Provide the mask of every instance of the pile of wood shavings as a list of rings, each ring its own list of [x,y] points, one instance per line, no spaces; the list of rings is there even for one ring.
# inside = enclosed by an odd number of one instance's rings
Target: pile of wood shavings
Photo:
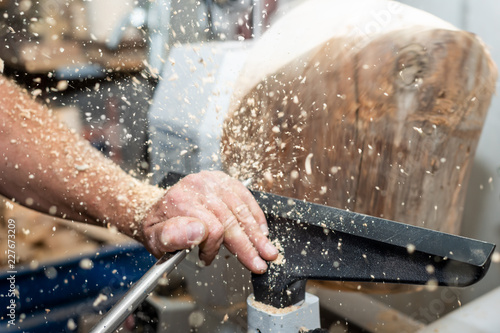
[[[270,305],[265,304],[261,302],[259,302],[254,299],[251,301],[251,305],[257,309],[266,313],[277,315],[282,314],[286,314],[295,311],[300,307],[296,305],[294,305],[284,308],[277,308]]]
[[[286,260],[283,253],[284,253],[284,250],[279,240],[276,239],[272,241],[272,243],[277,249],[279,251],[278,256],[275,260],[271,262],[271,265],[284,265],[286,262]]]

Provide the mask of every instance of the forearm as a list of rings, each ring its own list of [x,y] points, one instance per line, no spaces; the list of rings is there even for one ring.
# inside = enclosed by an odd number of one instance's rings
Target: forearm
[[[0,191],[6,196],[39,211],[78,221],[104,225],[116,226],[119,230],[127,234],[137,236],[138,224],[149,207],[161,197],[165,191],[137,180],[123,171],[119,167],[103,156],[86,141],[61,124],[43,107],[5,78],[0,77],[0,144],[2,155],[0,167]]]
[[[163,190],[139,181],[126,173],[96,150],[87,142],[54,119],[48,110],[37,103],[13,84],[0,75],[0,193],[36,210],[68,219],[107,226],[116,226],[120,231],[141,241],[149,251],[158,257],[167,252],[199,246],[201,259],[208,263],[214,259],[223,243],[244,265],[255,273],[263,273],[268,267],[264,260],[274,260],[279,253],[266,237],[267,226],[264,214],[250,192],[238,181],[221,172],[203,172],[186,177],[171,188],[167,193]]]

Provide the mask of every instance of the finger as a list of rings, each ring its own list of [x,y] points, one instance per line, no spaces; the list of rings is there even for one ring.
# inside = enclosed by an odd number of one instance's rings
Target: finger
[[[193,205],[186,214],[204,222],[207,227],[207,235],[204,241],[199,244],[199,257],[205,264],[209,265],[215,258],[219,251],[219,249],[223,242],[224,238],[224,228],[217,217],[205,205]]]
[[[207,227],[201,220],[193,217],[174,217],[162,223],[158,223],[150,227],[148,231],[151,236],[152,245],[150,244],[154,251],[155,256],[160,256],[166,252],[173,252],[177,250],[192,248],[205,240],[208,236]]]
[[[250,241],[264,259],[272,261],[278,257],[278,251],[272,244],[262,231],[259,226],[249,208],[238,196],[228,195],[224,197],[223,196],[224,202],[231,211],[234,217],[229,216],[227,219],[236,219],[238,222],[238,227],[243,229],[245,235]],[[236,225],[229,226],[227,222],[225,223],[226,235],[227,238],[227,229],[231,227],[236,227]]]
[[[204,195],[195,191],[197,189],[203,189],[205,185],[203,181],[200,183],[200,177],[196,175],[189,175],[167,192],[168,198],[168,213],[172,216],[187,216],[192,217],[204,222],[206,226],[207,234],[206,240],[199,244],[199,256],[207,265],[211,263],[217,254],[220,247],[223,241],[224,234],[224,230],[223,226],[218,219],[207,207],[207,197]]]
[[[199,248],[200,250],[199,255],[199,259],[203,261],[206,265],[210,265],[215,258],[219,252],[219,250],[223,242],[223,237],[219,237],[215,242],[210,242],[208,241],[201,244],[200,244]]]
[[[250,239],[248,234],[243,230],[237,216],[229,209],[228,205],[245,205],[236,196],[226,195],[221,199],[225,200],[224,202],[217,197],[209,197],[207,204],[207,208],[211,210],[216,217],[221,221],[224,227],[224,242],[229,250],[236,255],[239,261],[246,267],[253,272],[258,273],[262,273],[267,269],[267,265],[264,260],[260,257],[258,253]],[[268,241],[257,226],[251,214],[249,214],[251,222],[250,223],[254,225],[254,233],[264,238],[264,242]]]
[[[132,331],[134,330],[136,326],[135,323],[135,318],[133,314],[130,314],[126,319],[123,325],[127,330]]]
[[[235,254],[239,261],[247,268],[254,273],[259,274],[264,273],[267,269],[267,265],[265,261],[259,256],[257,251],[244,232],[240,227],[231,227],[226,229],[224,241],[226,247],[231,253]]]
[[[266,237],[269,233],[269,232],[265,215],[252,194],[243,184],[233,179],[231,181],[231,188],[246,205],[251,213],[253,217],[258,224],[260,229]]]

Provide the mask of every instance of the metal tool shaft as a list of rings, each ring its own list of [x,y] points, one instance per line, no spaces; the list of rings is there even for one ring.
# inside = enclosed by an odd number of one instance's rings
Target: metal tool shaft
[[[102,319],[90,332],[93,333],[101,333],[114,332],[125,320],[147,297],[154,289],[162,275],[166,273],[169,274],[187,255],[186,249],[172,254],[167,253],[154,264],[129,290],[106,314]]]

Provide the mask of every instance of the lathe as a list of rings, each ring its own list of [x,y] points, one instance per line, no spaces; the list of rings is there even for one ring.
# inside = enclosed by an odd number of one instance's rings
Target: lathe
[[[179,268],[196,300],[207,307],[223,307],[226,315],[214,320],[207,319],[217,311],[205,311],[204,324],[196,330],[276,332],[320,331],[320,304],[365,329],[389,329],[392,320],[396,332],[425,330],[425,324],[371,299],[334,292],[320,284],[310,289],[318,296],[306,292],[306,280],[341,281],[340,289],[374,292],[394,291],[407,284],[423,285],[431,290],[441,286],[463,287],[480,280],[488,268],[495,245],[410,225],[425,222],[422,226],[453,232],[457,229],[456,212],[462,199],[448,179],[445,162],[468,169],[468,157],[461,156],[461,145],[474,143],[470,136],[462,137],[464,118],[455,122],[452,114],[436,110],[425,98],[452,98],[458,109],[462,103],[447,78],[435,78],[442,63],[451,62],[448,55],[435,49],[433,43],[446,39],[450,54],[460,54],[464,62],[479,63],[469,75],[482,77],[469,94],[488,101],[495,70],[487,55],[481,52],[472,56],[455,48],[462,38],[481,50],[480,45],[455,28],[424,13],[388,2],[365,3],[373,12],[398,16],[375,31],[364,29],[369,20],[360,17],[357,25],[348,20],[327,22],[331,10],[344,11],[347,18],[359,7],[312,0],[277,23],[255,46],[245,42],[205,43],[175,47],[168,53],[172,66],[164,65],[162,77],[170,79],[159,84],[151,112],[152,163],[156,182],[166,184],[176,181],[171,177],[165,179],[165,170],[187,173],[209,168],[222,168],[242,179],[252,177],[252,187],[283,195],[254,191],[254,195],[267,215],[272,238],[282,251],[279,261],[271,263],[267,273],[251,277],[253,294],[249,295],[248,276],[226,275],[218,270],[228,263],[216,263],[216,268]],[[320,7],[325,13],[316,17],[317,28],[304,32],[297,23],[301,17],[312,17]],[[342,312],[343,301],[347,307],[357,304],[365,316]],[[349,211],[362,211],[396,219],[409,224],[402,224]],[[440,147],[444,144],[458,147],[458,153],[451,158]],[[485,111],[483,107],[463,113],[478,120]],[[384,200],[387,195],[403,203],[398,207]],[[157,329],[173,329],[170,323],[160,320]],[[338,188],[346,189],[337,179],[345,179],[348,190],[337,195]],[[459,178],[450,177],[457,185],[466,179],[464,171]],[[347,208],[342,210],[311,202],[319,202]],[[157,315],[162,316],[161,304],[154,301]],[[429,157],[435,168],[424,172]],[[380,73],[363,76],[359,72],[371,70]],[[442,84],[447,97],[434,90]],[[412,172],[413,183],[407,183],[407,170]],[[364,64],[351,64],[352,59],[364,59]],[[368,148],[358,144],[364,134]],[[347,34],[345,27],[351,27],[358,35]],[[238,307],[241,313],[234,315],[230,307]],[[383,313],[390,313],[391,320],[382,319]],[[418,112],[430,106],[425,117]],[[393,162],[383,159],[397,153]],[[459,195],[455,201],[440,198]],[[221,136],[223,155],[218,155]],[[221,287],[214,281],[222,275]],[[400,73],[396,80],[391,76],[393,72]],[[387,188],[384,195],[378,184]],[[351,109],[354,123],[349,122]],[[382,61],[376,54],[387,56]],[[485,303],[497,297],[493,294]]]
[[[468,331],[495,331],[500,325],[494,312],[500,296],[498,288],[461,309],[458,289],[482,280],[492,260],[497,261],[494,244],[457,236],[471,162],[496,80],[496,70],[484,45],[473,36],[425,13],[384,1],[343,3],[315,0],[297,9],[263,35],[261,40],[202,41],[182,35],[191,44],[168,41],[170,17],[175,17],[165,6],[166,2],[180,17],[193,12],[181,5],[159,0],[161,11],[153,12],[167,20],[152,30],[150,64],[159,70],[161,76],[149,114],[151,147],[150,162],[154,182],[166,186],[179,179],[171,172],[186,174],[206,169],[223,169],[242,180],[250,178],[249,186],[267,216],[272,238],[282,253],[264,275],[251,275],[223,250],[212,266],[203,268],[192,251],[166,255],[147,272],[124,299],[103,318],[88,320],[85,330],[96,324],[94,332],[111,331],[134,312],[137,332],[317,332],[347,323],[349,331],[428,332],[438,328],[443,332],[465,327],[461,319],[473,316],[484,318],[484,328],[471,322]],[[432,298],[426,304],[410,293],[401,307],[364,294],[408,290],[407,285],[416,285]],[[253,12],[254,27],[266,28],[258,9]],[[215,2],[215,11],[224,11],[224,2]],[[102,312],[109,310],[111,302],[103,302]],[[309,17],[304,30],[300,17]],[[449,308],[456,310],[439,320]],[[211,28],[213,34],[229,33]],[[169,43],[168,51],[160,46]]]

